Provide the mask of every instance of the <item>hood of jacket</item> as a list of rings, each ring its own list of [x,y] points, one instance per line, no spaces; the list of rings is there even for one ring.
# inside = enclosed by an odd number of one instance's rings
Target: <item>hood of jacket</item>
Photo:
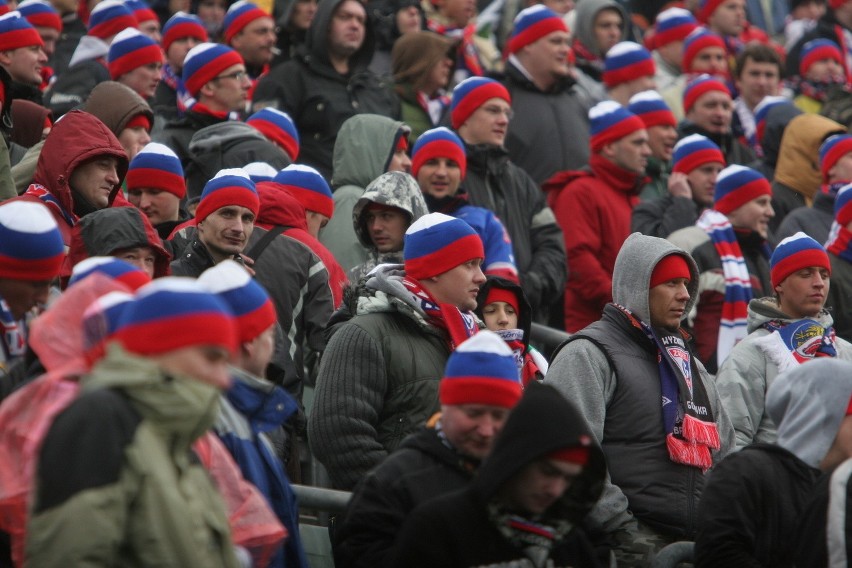
[[[304,55],[307,60],[313,60],[325,67],[333,70],[328,54],[328,33],[334,13],[344,0],[327,0],[319,5],[307,32],[304,47]],[[372,59],[375,49],[375,36],[373,24],[368,16],[365,25],[365,33],[364,40],[360,48],[349,59],[350,74],[365,70]]]
[[[268,228],[277,225],[300,229],[307,231],[306,213],[303,205],[286,189],[280,184],[268,181],[258,183],[256,187],[260,202],[260,206],[256,223],[264,228]]]
[[[760,141],[764,154],[763,161],[767,164],[774,168],[776,166],[784,132],[787,126],[793,118],[802,114],[801,110],[791,104],[780,104],[771,109],[767,114],[763,139]]]
[[[109,50],[109,45],[99,38],[89,35],[84,35],[79,41],[75,49],[69,62],[69,67],[72,67],[82,62],[107,57]]]
[[[336,188],[345,185],[352,185],[363,188],[387,170],[399,139],[403,136],[407,137],[411,129],[401,122],[383,116],[371,114],[358,114],[344,121],[338,134],[333,151],[333,164],[332,187]]]
[[[223,147],[229,142],[246,138],[255,138],[266,142],[266,138],[255,128],[243,122],[232,120],[222,121],[203,128],[194,133],[189,144],[190,151],[194,153],[208,152],[214,149]]]
[[[484,283],[480,288],[477,298],[477,308],[473,311],[480,319],[484,321],[483,312],[489,292],[493,288],[507,290],[513,292],[518,301],[520,313],[518,313],[518,328],[522,330],[524,334],[523,341],[525,348],[529,347],[532,319],[531,307],[521,286],[503,278],[489,275]]]
[[[691,278],[687,288],[690,298],[685,307],[685,314],[689,313],[697,299],[699,280],[699,271],[697,265],[691,256],[665,239],[643,235],[637,232],[630,235],[624,243],[617,256],[613,271],[612,284],[612,296],[614,302],[631,310],[641,321],[650,324],[649,287],[653,271],[659,261],[671,254],[678,254],[684,257],[689,266]]]
[[[107,81],[98,84],[91,92],[81,109],[92,114],[101,120],[115,135],[119,136],[131,119],[139,115],[145,115],[153,126],[154,116],[152,110],[146,101],[138,94],[126,85],[113,81]]]
[[[83,111],[75,110],[63,116],[55,125],[46,139],[38,159],[33,181],[45,187],[56,197],[67,212],[75,212],[74,200],[69,182],[72,172],[81,164],[91,159],[105,155],[115,157],[118,161],[117,171],[119,180],[109,197],[109,203],[112,203],[121,186],[128,168],[127,154],[111,130],[102,122],[91,114]]]
[[[852,363],[834,358],[817,358],[778,375],[768,389],[766,400],[766,409],[773,421],[777,426],[777,444],[787,450],[812,467],[818,467],[827,454],[845,417],[849,401],[852,396]]]
[[[774,181],[784,184],[805,197],[807,204],[811,204],[814,195],[822,185],[822,176],[819,165],[819,148],[828,135],[846,133],[846,128],[842,125],[822,116],[810,113],[805,113],[792,119],[784,130],[778,155]]]
[[[255,376],[239,368],[231,366],[230,371],[233,381],[230,388],[223,395],[232,406],[248,419],[254,432],[269,432],[281,427],[290,417],[298,411],[298,405],[291,395],[283,389],[268,381]]]
[[[625,10],[617,0],[583,0],[577,3],[575,10],[576,16],[574,27],[575,38],[581,42],[585,47],[600,58],[603,59],[605,55],[598,47],[596,39],[594,35],[594,21],[599,12],[605,9],[609,9],[616,10],[621,15],[622,21],[622,40],[625,38],[628,24],[630,20]]]
[[[81,218],[80,222],[73,228],[71,242],[68,254],[70,268],[87,258],[95,256],[110,256],[118,250],[143,246],[150,247],[155,254],[154,279],[170,274],[169,265],[172,257],[165,249],[157,232],[143,213],[134,207],[112,207],[90,213]]]
[[[760,328],[765,324],[771,321],[776,320],[784,322],[793,322],[803,318],[794,318],[781,311],[780,307],[773,297],[754,298],[749,302],[747,312],[747,330],[749,334]],[[824,327],[833,326],[833,318],[827,310],[823,309],[815,318],[809,318],[816,321]]]
[[[422,193],[419,186],[413,177],[403,172],[389,172],[379,176],[368,185],[362,197],[358,200],[353,208],[353,222],[356,234],[361,244],[368,249],[375,249],[366,226],[366,222],[362,215],[367,207],[372,203],[379,204],[400,209],[408,215],[409,226],[421,217],[429,212]]]
[[[479,469],[478,474],[472,483],[473,490],[485,501],[490,501],[503,485],[528,465],[556,451],[576,447],[586,447],[589,451],[589,459],[582,472],[561,497],[545,514],[545,518],[565,520],[576,525],[594,505],[602,492],[607,470],[603,453],[596,443],[579,411],[552,386],[532,383],[526,389],[520,401],[513,409],[494,445],[492,452]]]

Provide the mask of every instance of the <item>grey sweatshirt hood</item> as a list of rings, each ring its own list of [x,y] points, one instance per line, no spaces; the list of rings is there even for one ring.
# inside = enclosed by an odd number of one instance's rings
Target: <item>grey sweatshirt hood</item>
[[[749,334],[760,328],[769,321],[777,320],[789,322],[796,321],[796,319],[781,311],[773,296],[753,299],[749,302],[748,309],[747,330]],[[824,327],[828,327],[833,325],[833,319],[829,313],[823,309],[815,318],[809,318],[817,322]]]
[[[403,172],[389,172],[381,175],[368,185],[363,195],[353,207],[353,224],[359,240],[366,249],[375,249],[374,245],[371,239],[362,215],[369,204],[374,203],[397,208],[408,214],[410,224],[429,212],[419,186],[414,178]]]
[[[690,297],[685,308],[685,314],[689,313],[696,301],[698,290],[699,271],[695,262],[689,254],[664,239],[644,235],[638,232],[630,235],[624,243],[617,256],[613,271],[612,286],[612,296],[614,302],[627,308],[643,322],[650,323],[649,288],[653,271],[658,262],[670,254],[679,254],[685,258],[689,266],[691,278],[687,287]]]
[[[846,413],[852,394],[852,363],[832,358],[823,358],[810,361],[779,375],[769,387],[766,400],[766,409],[777,428],[777,443],[812,467],[818,467],[830,449]]]
[[[580,42],[592,52],[602,58],[605,56],[598,48],[594,33],[594,22],[595,18],[600,11],[604,9],[613,9],[619,12],[622,18],[622,33],[621,42],[625,39],[627,27],[629,19],[623,7],[615,0],[583,0],[578,2],[575,9],[576,15],[574,30],[575,36]]]
[[[346,120],[341,127],[334,146],[332,186],[336,188],[346,185],[353,185],[363,188],[387,170],[394,150],[401,136],[409,136],[410,128],[402,123],[383,116],[371,114],[358,114]]]

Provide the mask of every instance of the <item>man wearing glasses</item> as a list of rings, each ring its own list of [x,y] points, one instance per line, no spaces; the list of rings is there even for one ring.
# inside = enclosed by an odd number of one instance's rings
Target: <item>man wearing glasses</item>
[[[253,3],[246,0],[241,0],[231,5],[225,17],[224,24],[224,37],[225,43],[235,49],[243,59],[253,86],[258,79],[269,71],[269,65],[274,55],[274,47],[277,41],[277,35],[274,20],[270,15]],[[246,105],[250,105],[250,98]]]

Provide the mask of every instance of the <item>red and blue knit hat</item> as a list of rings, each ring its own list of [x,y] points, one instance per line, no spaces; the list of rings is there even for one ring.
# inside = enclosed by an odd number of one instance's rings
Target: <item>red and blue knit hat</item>
[[[535,42],[551,33],[558,31],[567,32],[567,27],[563,20],[554,12],[542,4],[539,4],[523,10],[515,17],[511,34],[506,46],[506,52],[510,54],[515,53],[525,46]]]
[[[616,43],[607,53],[604,62],[603,81],[608,89],[644,76],[654,76],[656,71],[654,62],[649,51],[639,44],[627,41]]]
[[[682,61],[681,67],[684,73],[692,72],[692,65],[693,61],[699,52],[709,47],[717,47],[726,50],[726,46],[722,37],[702,27],[698,27],[689,34],[684,41]]]
[[[68,282],[69,287],[96,273],[104,275],[125,285],[130,289],[134,291],[151,282],[151,278],[146,272],[124,260],[109,256],[95,256],[83,260],[74,266]]]
[[[43,41],[35,28],[17,11],[13,11],[0,16],[0,51],[10,51],[19,48],[38,45],[43,46]]]
[[[8,2],[5,0],[0,0],[0,15],[3,15],[8,13],[11,11]]]
[[[18,10],[22,16],[33,26],[51,28],[61,32],[63,28],[63,24],[59,13],[50,3],[43,0],[27,0],[18,5]]]
[[[765,131],[767,118],[770,110],[780,105],[787,104],[792,104],[787,98],[780,96],[765,96],[755,108],[754,112],[756,127],[756,135],[758,143],[762,142]]]
[[[466,172],[466,152],[462,140],[453,132],[445,127],[439,127],[425,132],[420,136],[414,146],[412,154],[412,165],[411,169],[412,175],[416,178],[422,165],[430,159],[441,157],[451,159],[458,164],[461,172],[461,179],[464,179]]]
[[[195,219],[199,223],[212,213],[220,208],[228,206],[241,206],[250,210],[257,216],[259,209],[259,198],[254,184],[245,171],[239,168],[220,170],[213,179],[207,182],[203,190],[196,210]]]
[[[108,54],[108,65],[111,78],[115,80],[134,69],[153,63],[162,63],[164,59],[160,46],[152,39],[135,28],[129,28],[119,32],[111,43]]]
[[[644,130],[645,126],[641,119],[616,102],[607,100],[599,103],[590,109],[589,113],[590,125],[590,147],[593,152],[598,152],[606,145],[622,138],[638,130]]]
[[[216,295],[201,288],[195,279],[176,277],[163,277],[155,280],[138,291],[136,296],[121,312],[114,336],[129,352],[141,355],[156,355],[190,346],[221,346],[233,354],[238,346],[236,322],[233,315],[226,303]]]
[[[777,245],[770,258],[771,283],[773,287],[778,286],[791,274],[800,270],[811,267],[818,267],[826,269],[831,273],[831,267],[829,258],[824,247],[811,237],[802,232],[797,233],[784,239]]]
[[[111,339],[115,332],[124,309],[132,302],[134,295],[121,291],[113,291],[105,294],[97,299],[85,308],[81,319],[83,350],[87,361],[91,363],[102,358],[106,342]]]
[[[334,212],[334,204],[332,192],[327,182],[317,170],[309,166],[294,164],[279,171],[272,181],[288,190],[296,200],[300,202],[306,211],[314,211],[331,219]]]
[[[462,220],[439,213],[430,213],[415,221],[405,232],[403,255],[406,274],[412,278],[420,280],[441,274],[472,259],[484,258],[484,248],[481,238],[471,226]]]
[[[169,18],[162,30],[162,40],[163,50],[167,52],[172,43],[179,39],[187,37],[195,38],[200,42],[208,42],[208,34],[202,22],[198,16],[180,11]]]
[[[126,177],[127,190],[147,188],[160,190],[172,194],[181,199],[186,195],[186,186],[183,169],[179,159],[170,147],[154,142],[148,144],[131,160]]]
[[[276,310],[266,290],[250,276],[245,268],[232,260],[225,260],[206,270],[198,278],[198,283],[209,291],[219,296],[227,304],[234,316],[240,343],[250,342],[277,322]]]
[[[699,0],[697,14],[696,14],[699,21],[706,24],[717,8],[727,0]]]
[[[840,188],[836,195],[834,207],[834,219],[840,226],[845,227],[852,221],[852,182]]]
[[[122,2],[117,0],[105,0],[97,4],[90,14],[88,26],[88,35],[104,40],[116,34],[125,29],[130,28],[138,29],[138,21],[128,6]]]
[[[493,79],[482,77],[470,77],[457,85],[453,91],[451,105],[451,120],[453,129],[458,130],[477,109],[487,101],[493,98],[501,98],[511,105],[511,98],[507,89],[500,83]]]
[[[726,161],[718,145],[705,136],[698,134],[692,134],[678,141],[673,150],[673,172],[677,172],[688,174],[697,168],[708,163],[719,163],[725,166]]]
[[[245,122],[256,129],[268,139],[283,149],[294,163],[298,157],[300,146],[300,140],[298,132],[292,118],[285,112],[270,107],[266,107],[248,117]]]
[[[135,17],[138,23],[140,24],[147,21],[156,21],[159,25],[159,19],[156,13],[151,9],[147,3],[140,0],[123,0]]]
[[[250,179],[256,184],[263,182],[272,182],[279,171],[266,162],[252,162],[243,167],[243,170],[248,174]]]
[[[772,195],[771,187],[767,179],[759,172],[751,168],[740,165],[730,165],[721,171],[718,176],[714,193],[714,209],[726,215],[748,202],[764,195]]]
[[[819,149],[820,169],[822,173],[823,180],[827,182],[829,178],[829,172],[841,157],[852,151],[852,135],[846,134],[837,134],[830,137],[823,142]]]
[[[654,33],[650,41],[649,49],[657,49],[676,41],[682,41],[698,27],[698,23],[694,16],[688,10],[675,7],[663,11],[658,14],[655,20],[654,29]]]
[[[247,25],[253,21],[262,18],[270,18],[270,15],[255,4],[246,0],[240,0],[230,6],[224,19],[223,26],[223,38],[226,43],[230,43],[231,39],[236,35]]]
[[[35,281],[50,281],[58,275],[65,256],[65,250],[63,240],[56,222],[46,206],[40,203],[20,201],[13,201],[0,205],[0,278],[5,279]]]
[[[842,66],[844,65],[840,49],[836,43],[827,39],[822,38],[812,40],[804,44],[800,53],[799,74],[804,77],[812,64],[823,60],[830,59],[835,61]]]
[[[631,97],[628,104],[627,109],[641,119],[646,128],[654,126],[666,126],[677,127],[677,120],[667,104],[656,91],[648,90],[636,94]]]
[[[192,96],[196,96],[202,87],[226,69],[235,65],[240,65],[244,63],[239,53],[227,46],[220,44],[207,42],[199,44],[191,49],[186,55],[182,72],[182,78],[188,91]]]
[[[511,351],[505,341],[496,334],[487,330],[482,330],[463,342],[450,354],[439,388],[439,398],[442,405],[455,405],[474,404],[512,408],[521,399],[522,389],[517,365]]]
[[[709,92],[716,91],[722,92],[726,94],[730,97],[730,91],[726,85],[721,81],[707,74],[702,74],[687,84],[683,94],[683,102],[684,112],[688,113],[692,108],[699,98]]]

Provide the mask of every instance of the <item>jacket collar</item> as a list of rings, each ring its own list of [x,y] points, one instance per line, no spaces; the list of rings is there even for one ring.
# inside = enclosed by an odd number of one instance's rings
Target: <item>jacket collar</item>
[[[638,175],[622,168],[611,161],[597,154],[593,154],[590,158],[589,165],[596,178],[615,190],[629,194],[638,192],[644,181],[644,176]]]

